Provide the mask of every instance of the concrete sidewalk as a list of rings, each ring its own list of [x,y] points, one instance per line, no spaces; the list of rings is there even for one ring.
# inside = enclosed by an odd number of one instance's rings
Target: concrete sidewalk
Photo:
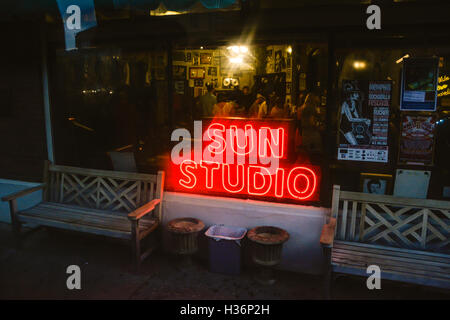
[[[14,248],[10,225],[0,223],[0,299],[181,299],[290,299],[321,299],[321,281],[320,277],[296,273],[277,271],[278,282],[271,286],[260,285],[252,279],[255,272],[252,268],[245,268],[240,276],[229,276],[209,272],[206,262],[195,260],[190,266],[184,266],[174,257],[157,251],[144,262],[140,274],[134,274],[131,269],[129,247],[101,239],[42,229],[26,238],[22,249],[18,251]],[[334,299],[450,299],[450,294],[434,289],[383,281],[381,290],[369,291],[365,285],[365,279],[357,278],[341,277],[334,282]],[[73,264],[81,267],[81,290],[68,290],[66,286],[66,268]]]

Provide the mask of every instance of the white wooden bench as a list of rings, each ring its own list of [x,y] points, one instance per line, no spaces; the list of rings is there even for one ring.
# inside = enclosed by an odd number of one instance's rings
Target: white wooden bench
[[[12,227],[19,248],[21,241],[21,226],[28,224],[45,226],[87,233],[125,240],[131,244],[135,267],[139,270],[140,263],[153,251],[159,242],[159,238],[154,240],[147,250],[141,250],[141,241],[148,236],[155,233],[162,220],[162,206],[164,182],[164,172],[159,170],[158,175],[100,170],[54,165],[46,162],[44,173],[44,183],[39,186],[31,188],[3,197],[2,200],[9,202]],[[20,197],[43,188],[43,201],[35,206],[25,210],[18,211],[16,199]]]
[[[331,213],[328,223],[323,228],[320,240],[326,260],[325,277],[325,295],[330,297],[333,272],[369,277],[366,271],[369,265],[376,265],[381,268],[381,279],[386,279],[442,288],[450,289],[450,202],[425,199],[416,199],[402,198],[386,195],[379,195],[354,192],[340,191],[340,186],[334,186]]]

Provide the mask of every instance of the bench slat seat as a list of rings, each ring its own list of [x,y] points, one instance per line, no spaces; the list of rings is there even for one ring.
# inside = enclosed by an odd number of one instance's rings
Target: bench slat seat
[[[410,282],[418,284],[450,288],[450,257],[445,255],[409,250],[411,252],[406,253],[396,250],[386,249],[380,246],[376,246],[367,244],[344,242],[335,240],[333,247],[331,261],[334,272],[356,274],[367,276],[366,270],[369,265],[376,265],[380,267],[382,274],[382,278],[393,280]],[[430,257],[436,261],[426,260]]]
[[[20,222],[25,223],[34,223],[47,226],[51,226],[69,230],[80,231],[101,235],[106,235],[111,237],[131,240],[131,225],[126,213],[79,207],[80,206],[55,203],[43,202],[33,207],[25,210],[17,212],[17,216]],[[141,220],[139,224],[139,234],[143,235],[148,231],[157,227],[158,223],[157,218],[147,218]]]
[[[324,276],[325,292],[326,297],[330,296],[332,277],[332,273],[340,273],[368,277],[367,268],[372,265],[378,266],[381,271],[381,279],[385,279],[441,288],[450,289],[450,249],[449,245],[450,229],[450,202],[426,199],[414,199],[400,198],[388,195],[378,195],[345,191],[341,191],[339,186],[334,186],[331,213],[327,222],[323,227],[320,239],[326,263]]]
[[[133,263],[137,271],[141,263],[145,259],[160,245],[160,226],[162,219],[162,210],[165,173],[159,170],[157,174],[147,174],[93,169],[56,165],[46,161],[44,166],[43,183],[38,186],[4,196],[0,200],[9,202],[12,229],[17,248],[21,248],[21,227],[29,225],[38,225],[99,235],[122,240],[131,246]],[[31,193],[43,189],[41,202],[35,206],[24,210],[18,210],[17,199]]]

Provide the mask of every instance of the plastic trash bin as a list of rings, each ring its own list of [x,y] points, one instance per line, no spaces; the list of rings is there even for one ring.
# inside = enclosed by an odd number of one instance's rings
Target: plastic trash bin
[[[209,257],[210,271],[220,273],[234,275],[240,274],[241,268],[241,245],[240,240],[243,239],[246,234],[247,230],[244,228],[219,225],[213,225],[204,233],[208,237]]]

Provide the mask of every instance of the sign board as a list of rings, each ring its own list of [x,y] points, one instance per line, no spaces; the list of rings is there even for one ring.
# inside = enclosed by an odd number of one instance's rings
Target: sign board
[[[391,100],[392,83],[389,81],[372,81],[344,80],[342,83],[343,97],[340,110],[339,132],[338,155],[338,160],[347,160],[373,162],[388,162],[388,140],[389,118],[389,111]]]

